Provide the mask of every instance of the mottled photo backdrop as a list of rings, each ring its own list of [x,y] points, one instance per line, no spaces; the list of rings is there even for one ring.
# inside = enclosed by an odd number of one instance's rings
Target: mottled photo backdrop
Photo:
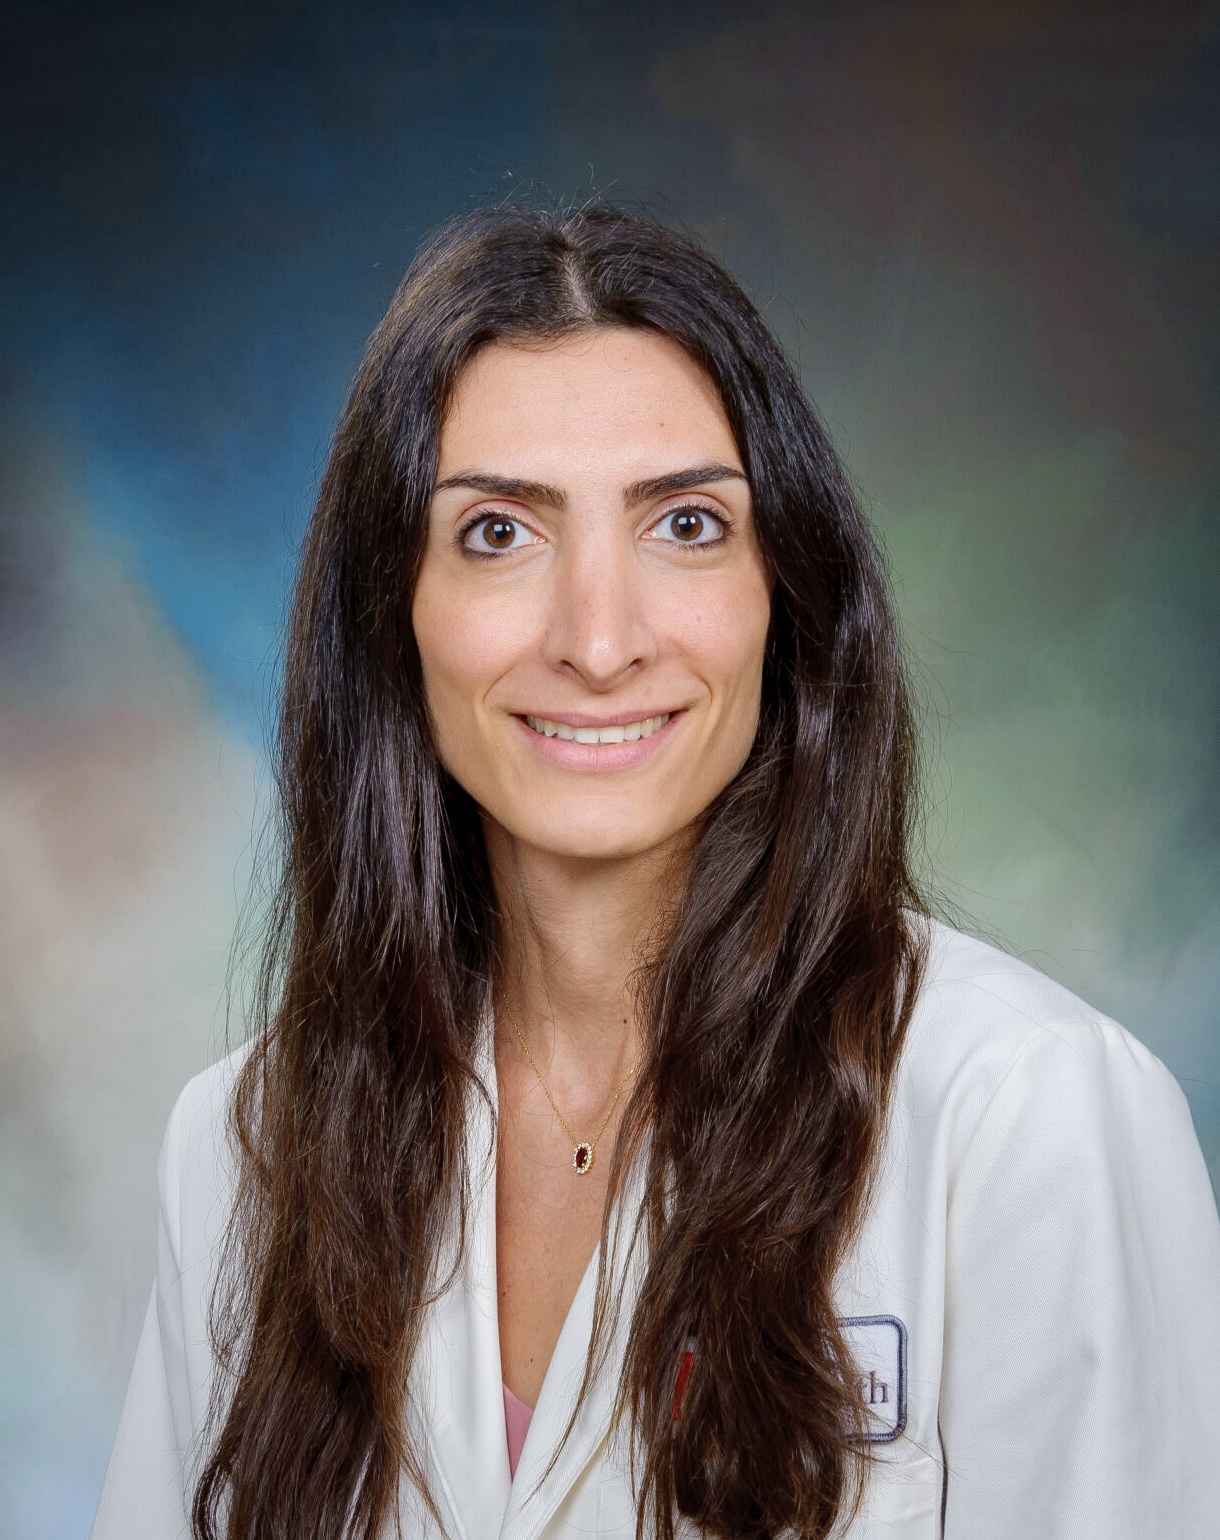
[[[155,1261],[155,1153],[180,1084],[240,1035],[244,954],[229,951],[267,813],[262,752],[271,719],[286,586],[335,419],[366,339],[426,229],[454,210],[511,197],[621,200],[696,233],[744,282],[790,351],[847,460],[887,553],[910,651],[924,729],[927,874],[958,921],[1024,956],[1133,1029],[1184,1084],[1214,1174],[1220,1171],[1220,665],[1217,298],[1219,41],[1214,7],[913,0],[909,3],[373,3],[198,7],[172,0],[132,6],[48,3],[10,11],[0,62],[4,212],[0,228],[0,1248],[0,1535],[36,1540],[85,1536],[96,1500]]]

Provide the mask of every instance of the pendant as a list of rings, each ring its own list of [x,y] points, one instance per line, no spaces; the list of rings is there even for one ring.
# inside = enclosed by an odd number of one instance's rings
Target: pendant
[[[591,1169],[594,1159],[594,1147],[586,1141],[576,1145],[573,1155],[573,1167],[577,1174],[585,1174]]]

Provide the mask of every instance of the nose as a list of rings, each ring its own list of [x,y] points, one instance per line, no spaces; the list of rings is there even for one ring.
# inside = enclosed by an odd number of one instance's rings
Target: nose
[[[591,532],[568,543],[562,559],[552,568],[544,652],[549,665],[577,678],[592,690],[607,692],[646,666],[656,656],[657,638],[650,619],[646,585],[630,540],[598,538]]]

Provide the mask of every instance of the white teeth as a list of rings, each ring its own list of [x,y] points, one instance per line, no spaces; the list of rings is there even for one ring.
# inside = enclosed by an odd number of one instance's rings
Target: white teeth
[[[584,727],[574,728],[565,723],[529,716],[524,719],[534,731],[547,736],[588,745],[620,743],[649,737],[669,721],[671,713],[665,713],[627,724],[610,725],[599,728]]]

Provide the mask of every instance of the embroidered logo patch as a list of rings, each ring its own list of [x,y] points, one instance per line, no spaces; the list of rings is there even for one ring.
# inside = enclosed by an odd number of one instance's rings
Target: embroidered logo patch
[[[904,1323],[895,1316],[875,1315],[840,1319],[839,1324],[857,1366],[859,1391],[869,1411],[872,1430],[868,1436],[871,1443],[887,1443],[896,1440],[905,1429],[907,1418],[906,1380],[907,1333]]]

